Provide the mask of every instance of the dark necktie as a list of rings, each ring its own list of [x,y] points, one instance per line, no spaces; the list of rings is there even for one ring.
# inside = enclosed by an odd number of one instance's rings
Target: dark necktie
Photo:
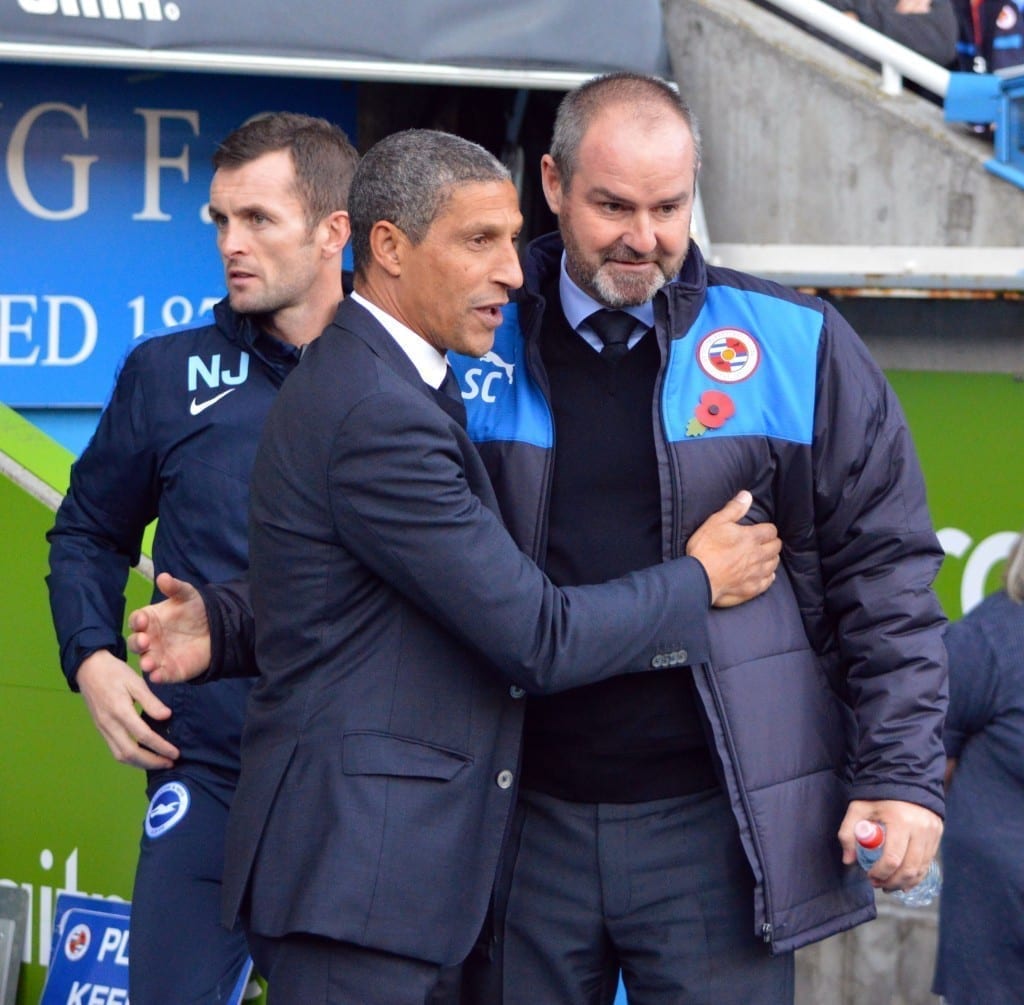
[[[586,320],[604,344],[600,354],[602,358],[612,362],[619,360],[628,353],[628,340],[637,323],[634,317],[623,311],[607,309],[603,309],[590,315]]]
[[[467,421],[466,411],[458,381],[450,365],[446,369],[446,374],[439,388],[435,389],[435,397],[442,408],[465,428]]]

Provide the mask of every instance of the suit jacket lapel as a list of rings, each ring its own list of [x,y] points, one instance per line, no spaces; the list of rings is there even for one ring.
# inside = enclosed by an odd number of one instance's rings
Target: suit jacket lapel
[[[432,388],[424,382],[417,369],[395,340],[370,312],[352,299],[347,298],[339,306],[333,322],[351,335],[360,339],[380,358],[386,362],[394,371],[424,395],[434,401],[438,400]]]
[[[367,310],[351,299],[346,299],[340,304],[333,323],[350,335],[359,339],[376,355],[413,387],[449,414],[449,407],[457,409],[458,403],[426,384],[413,364],[388,332]],[[469,438],[465,428],[464,414],[461,418],[453,415],[458,426],[455,436],[462,453],[465,476],[471,490],[490,511],[503,523],[499,505],[489,477],[475,445]],[[441,396],[447,397],[448,407],[439,400]]]

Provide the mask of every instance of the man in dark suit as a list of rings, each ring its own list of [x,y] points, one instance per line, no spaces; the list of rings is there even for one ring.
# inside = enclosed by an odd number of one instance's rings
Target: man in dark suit
[[[268,419],[252,478],[250,582],[259,675],[248,710],[240,782],[231,815],[224,918],[243,917],[258,966],[268,979],[274,1005],[333,1003],[396,1005],[425,1001],[442,967],[464,960],[482,926],[516,789],[524,697],[652,668],[666,673],[707,655],[703,626],[709,604],[733,605],[764,592],[774,576],[779,550],[773,525],[741,526],[750,498],[743,492],[693,534],[687,555],[601,586],[556,589],[506,534],[484,465],[464,429],[462,401],[448,396],[447,349],[482,357],[489,350],[509,292],[522,282],[515,244],[521,223],[515,190],[504,167],[482,148],[449,134],[414,130],[390,136],[366,153],[349,194],[356,290],[286,384]],[[155,680],[179,679],[205,663],[175,664],[156,608],[133,615],[133,648],[150,650],[141,663]],[[208,605],[215,664],[227,670],[221,651],[238,614],[230,594]],[[171,606],[196,600],[186,585],[160,577]]]

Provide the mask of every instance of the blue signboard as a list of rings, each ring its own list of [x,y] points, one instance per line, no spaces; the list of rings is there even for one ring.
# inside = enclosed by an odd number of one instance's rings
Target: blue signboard
[[[348,82],[175,73],[0,65],[0,254],[0,401],[14,407],[94,407],[106,401],[116,366],[133,339],[143,332],[190,321],[224,295],[222,271],[206,209],[215,146],[228,132],[259,112],[286,110],[318,115],[337,123],[356,141],[356,87]]]
[[[40,1005],[129,1005],[128,984],[130,904],[77,894],[62,893],[58,898],[48,971]],[[238,974],[225,1005],[241,1005],[252,972],[252,961],[247,959]]]
[[[48,973],[40,1005],[66,1005],[70,1003],[96,1001],[109,1005],[128,1005],[128,953],[130,905],[81,895],[62,894],[58,900]]]

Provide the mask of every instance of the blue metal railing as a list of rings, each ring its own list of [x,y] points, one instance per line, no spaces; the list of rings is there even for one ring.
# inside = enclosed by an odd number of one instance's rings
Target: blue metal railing
[[[984,163],[987,170],[1024,190],[1024,65],[992,74],[962,73],[948,70],[878,32],[850,18],[821,0],[766,0],[769,4],[881,65],[881,92],[891,95],[900,94],[904,78],[942,98],[946,122],[989,123],[993,126],[994,157]]]

